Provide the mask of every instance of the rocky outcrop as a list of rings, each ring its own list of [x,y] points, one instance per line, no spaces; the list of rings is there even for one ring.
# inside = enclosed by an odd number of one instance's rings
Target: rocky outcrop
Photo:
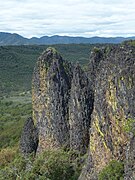
[[[34,125],[32,118],[28,118],[25,123],[23,128],[20,142],[20,150],[22,154],[26,156],[34,152],[35,154],[38,146],[38,132]]]
[[[53,48],[48,48],[39,58],[36,66],[34,71],[33,84],[33,93],[32,97],[33,101],[33,118],[39,131],[39,140],[38,151],[42,151],[42,149],[51,148],[67,147],[71,147],[71,149],[78,150],[83,153],[85,152],[88,146],[89,136],[89,130],[91,109],[91,105],[93,101],[89,89],[89,84],[88,79],[83,71],[79,65],[75,67],[69,63],[63,60],[59,53]]]
[[[131,119],[133,120],[135,115],[134,108],[135,96],[134,98],[135,90],[134,86],[135,74],[135,47],[130,47],[126,46],[113,46],[110,48],[105,48],[102,58],[98,64],[98,70],[96,70],[96,76],[94,84],[94,107],[92,115],[91,125],[90,132],[90,140],[89,155],[86,166],[85,166],[79,179],[82,180],[91,180],[98,179],[98,173],[101,172],[104,167],[113,159],[120,161],[124,161],[126,152],[127,144],[129,141],[127,129],[128,124]],[[98,49],[94,54],[95,53],[99,53]],[[129,148],[133,149],[133,145]],[[98,57],[95,54],[94,57]]]
[[[62,57],[60,55],[56,50],[52,48],[48,48],[40,57],[38,60],[36,67],[34,71],[33,84],[33,96],[32,94],[33,102],[33,117],[36,122],[37,126],[39,130],[39,143],[38,150],[42,150],[42,149],[55,147],[55,148],[59,147],[66,146],[69,144],[69,136],[68,109],[68,104],[70,85],[70,75],[68,75],[68,73],[70,69],[70,65],[63,61]]]
[[[39,143],[38,144],[38,153],[46,149],[57,148],[68,148],[79,151],[81,154],[85,154],[88,149],[88,158],[80,176],[78,180],[97,180],[100,172],[109,164],[111,160],[120,161],[125,163],[125,180],[134,178],[135,172],[135,144],[134,131],[135,113],[135,89],[134,85],[135,75],[135,46],[129,45],[128,43],[121,45],[111,45],[104,48],[94,48],[91,54],[88,72],[84,72],[79,65],[72,65],[71,63],[64,61],[59,53],[54,48],[48,48],[39,58],[34,71],[32,91],[33,109],[33,115],[34,123],[38,130]],[[29,141],[22,133],[22,144],[26,141],[29,147]],[[27,135],[29,140],[33,131],[33,130],[28,130]],[[26,151],[31,152],[32,150],[27,150],[26,145],[22,152]],[[36,142],[31,138],[30,147],[33,147],[32,142]],[[25,127],[23,131],[25,133]]]

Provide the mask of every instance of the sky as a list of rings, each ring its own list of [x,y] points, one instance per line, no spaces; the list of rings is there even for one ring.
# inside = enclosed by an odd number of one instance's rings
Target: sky
[[[76,36],[91,37],[95,36],[106,37],[115,37],[122,36],[124,37],[135,36],[135,0],[0,0],[0,32],[4,32],[17,33],[27,38],[36,37],[58,35]]]

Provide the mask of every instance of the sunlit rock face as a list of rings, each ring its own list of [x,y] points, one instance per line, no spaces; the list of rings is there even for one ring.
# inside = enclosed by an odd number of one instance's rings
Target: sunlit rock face
[[[120,46],[114,46],[103,49],[96,49],[96,51],[92,52],[92,56],[90,62],[90,67],[94,67],[93,66],[94,62],[94,57],[96,66],[93,68],[95,72],[92,71],[92,68],[89,71],[95,78],[93,86],[94,88],[94,107],[92,115],[90,133],[90,137],[89,156],[86,165],[82,171],[81,175],[79,179],[82,180],[91,180],[98,179],[98,173],[101,172],[104,167],[113,159],[121,161],[125,160],[127,149],[127,145],[130,140],[128,133],[130,127],[129,122],[134,122],[135,113],[134,108],[135,96],[135,89],[134,85],[135,77],[135,47],[126,45]],[[96,60],[100,52],[99,62]],[[133,145],[131,145],[129,151],[133,150]],[[130,157],[126,158],[131,159]],[[128,164],[126,167],[130,165]]]

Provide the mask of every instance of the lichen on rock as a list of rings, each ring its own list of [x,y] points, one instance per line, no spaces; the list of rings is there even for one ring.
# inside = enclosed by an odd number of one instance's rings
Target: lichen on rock
[[[107,55],[105,49],[101,59],[98,63],[98,66],[94,67],[99,69],[96,70],[94,86],[94,107],[92,115],[90,133],[90,143],[89,156],[85,167],[83,170],[79,180],[87,179],[91,180],[98,179],[98,173],[101,172],[104,167],[107,166],[112,159],[121,161],[125,161],[126,151],[127,145],[129,141],[128,135],[124,128],[128,118],[133,118],[135,115],[134,108],[135,96],[134,98],[135,90],[134,86],[135,74],[135,51],[134,47],[130,47],[126,46],[117,45],[110,47],[109,52],[107,49]],[[91,62],[94,64],[94,58],[98,57],[94,55],[94,56]],[[95,65],[97,63],[96,59],[95,60]],[[90,166],[89,163],[94,164]],[[101,51],[97,51],[98,54]],[[91,161],[89,162],[89,158]]]

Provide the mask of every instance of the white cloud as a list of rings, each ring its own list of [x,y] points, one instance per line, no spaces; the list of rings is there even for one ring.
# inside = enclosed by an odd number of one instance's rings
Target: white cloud
[[[93,0],[92,2],[89,0],[36,0],[5,0],[7,1],[0,0],[0,31],[15,32],[27,37],[47,35],[52,35],[56,34],[60,35],[83,36],[89,37],[92,36],[124,36],[135,35],[135,1],[133,0],[100,0]]]

